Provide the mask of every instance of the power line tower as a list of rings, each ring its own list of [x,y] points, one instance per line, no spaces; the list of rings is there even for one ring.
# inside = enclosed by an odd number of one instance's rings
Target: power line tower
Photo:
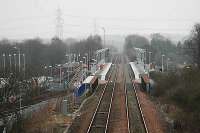
[[[59,7],[57,10],[56,17],[56,37],[57,37],[62,40],[63,38],[63,31],[64,19],[62,17],[62,11]]]

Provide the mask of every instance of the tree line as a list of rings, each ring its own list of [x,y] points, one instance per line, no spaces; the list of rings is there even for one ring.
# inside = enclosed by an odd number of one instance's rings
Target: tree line
[[[180,41],[177,43],[172,42],[171,40],[158,33],[152,34],[149,39],[143,36],[135,34],[131,35],[128,35],[125,39],[124,51],[127,53],[131,60],[135,60],[136,59],[134,49],[134,47],[139,48],[145,49],[147,53],[152,52],[151,57],[155,64],[160,65],[161,65],[161,61],[162,55],[165,55],[165,58],[169,58],[172,63],[177,64],[185,64],[183,63],[197,65],[200,67],[200,24],[195,24],[190,35],[187,39],[182,42]],[[147,63],[149,62],[148,59],[148,54],[146,54]]]
[[[80,57],[85,55],[87,52],[91,57],[95,55],[95,50],[102,48],[102,44],[101,39],[99,36],[89,36],[87,39],[76,41],[72,44],[70,44],[57,38],[56,37],[51,39],[50,42],[46,42],[40,38],[28,39],[21,42],[13,42],[7,39],[4,39],[0,41],[0,77],[8,77],[8,74],[13,73],[17,73],[15,74],[20,75],[19,72],[19,51],[20,53],[21,72],[23,72],[24,68],[24,64],[25,62],[26,76],[29,77],[44,75],[45,71],[44,70],[45,66],[55,66],[58,64],[66,63],[67,59],[66,55],[73,54],[79,55]],[[25,55],[25,57],[22,56]]]

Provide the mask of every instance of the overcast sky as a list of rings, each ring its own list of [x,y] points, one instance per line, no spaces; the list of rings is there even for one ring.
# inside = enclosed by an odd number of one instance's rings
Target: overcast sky
[[[4,38],[17,39],[37,37],[46,38],[50,38],[56,34],[55,30],[56,20],[56,9],[61,8],[62,12],[62,17],[64,20],[64,38],[68,37],[87,36],[95,32],[101,34],[103,33],[101,27],[105,27],[107,34],[119,34],[124,35],[132,33],[151,33],[155,32],[168,33],[188,34],[195,22],[200,22],[200,0],[59,0],[0,0],[0,38]]]

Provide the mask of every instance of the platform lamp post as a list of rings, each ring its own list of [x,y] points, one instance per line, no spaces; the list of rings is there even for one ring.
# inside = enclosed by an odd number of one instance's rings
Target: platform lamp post
[[[5,61],[5,53],[3,53],[3,63],[4,73],[4,77],[5,75],[5,70],[6,66]]]
[[[60,65],[56,65],[59,67],[60,71],[60,86],[61,88],[62,76],[62,71],[61,64],[58,64]]]
[[[80,53],[76,55],[76,62],[79,62]]]
[[[16,65],[17,67],[16,60],[16,54],[14,54],[14,61],[15,71],[16,73]]]
[[[82,74],[83,70],[83,61],[80,61],[81,71],[81,82],[83,82],[83,72]]]
[[[146,54],[146,48],[144,51],[144,64],[146,64],[146,56],[147,52]]]
[[[149,52],[149,66],[151,62],[151,56],[152,52]]]
[[[88,53],[85,53],[86,57],[86,64],[89,72],[89,66],[90,68],[89,64],[90,64],[89,60],[89,56]]]
[[[79,62],[81,56],[79,52],[78,59],[77,61]]]
[[[45,69],[44,74],[46,77],[48,73],[47,70],[47,66],[44,66],[44,71]]]
[[[12,58],[11,54],[9,54],[9,59],[10,69],[10,73],[12,70],[12,62],[11,58]]]
[[[22,114],[22,101],[21,90],[21,86],[19,90],[20,96],[20,101],[19,99],[20,104],[19,102],[20,106],[19,104],[20,108],[20,117]],[[20,48],[16,47],[13,48],[17,50],[18,50],[19,56],[18,55],[19,59],[19,72],[20,74],[21,63],[20,59],[21,53],[20,52]]]
[[[85,64],[87,64],[87,58],[85,56],[83,57]]]
[[[168,58],[167,61],[167,72],[169,69],[169,64],[170,58]]]
[[[144,72],[146,69],[145,65],[146,55],[146,51],[144,49],[143,54],[143,58],[144,68]]]
[[[20,55],[21,57],[20,48],[16,47],[13,47],[18,50],[19,57],[18,55],[19,59],[18,62],[19,60],[19,72],[20,74],[21,67],[21,63],[20,58],[21,60]]]
[[[71,55],[67,54],[65,55],[67,62],[67,66],[68,64],[67,69],[67,82],[69,82],[69,64],[70,60],[69,62],[70,58],[69,60],[70,56]]]
[[[50,70],[50,75],[52,78],[52,66],[49,66]]]
[[[83,59],[85,60],[86,66],[87,64],[87,57],[83,57]],[[85,76],[83,77],[86,77],[86,69],[83,70],[85,70],[84,73],[85,71]]]
[[[26,61],[25,54],[23,54],[23,61],[24,59],[23,63],[25,64],[23,64],[24,70],[24,80],[26,77]]]
[[[164,72],[164,59],[165,55],[163,53],[162,55],[162,72]]]

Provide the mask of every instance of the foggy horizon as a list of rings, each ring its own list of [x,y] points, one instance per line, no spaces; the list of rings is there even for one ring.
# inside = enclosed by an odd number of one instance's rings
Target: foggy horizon
[[[164,1],[155,0],[147,1],[128,1],[130,0],[122,1],[116,1],[112,0],[108,1],[94,1],[90,0],[84,1],[67,1],[61,0],[56,2],[48,0],[33,0],[27,1],[23,0],[19,1],[15,0],[0,1],[0,38],[17,39],[33,38],[37,37],[44,38],[53,38],[56,34],[56,25],[57,9],[61,8],[61,18],[63,21],[63,38],[68,38],[72,37],[76,38],[85,37],[95,34],[103,34],[101,27],[105,27],[107,35],[116,35],[141,34],[162,33],[175,34],[188,35],[192,29],[194,24],[200,21],[200,18],[198,6],[200,3],[198,0],[180,0],[172,1],[174,0]]]

